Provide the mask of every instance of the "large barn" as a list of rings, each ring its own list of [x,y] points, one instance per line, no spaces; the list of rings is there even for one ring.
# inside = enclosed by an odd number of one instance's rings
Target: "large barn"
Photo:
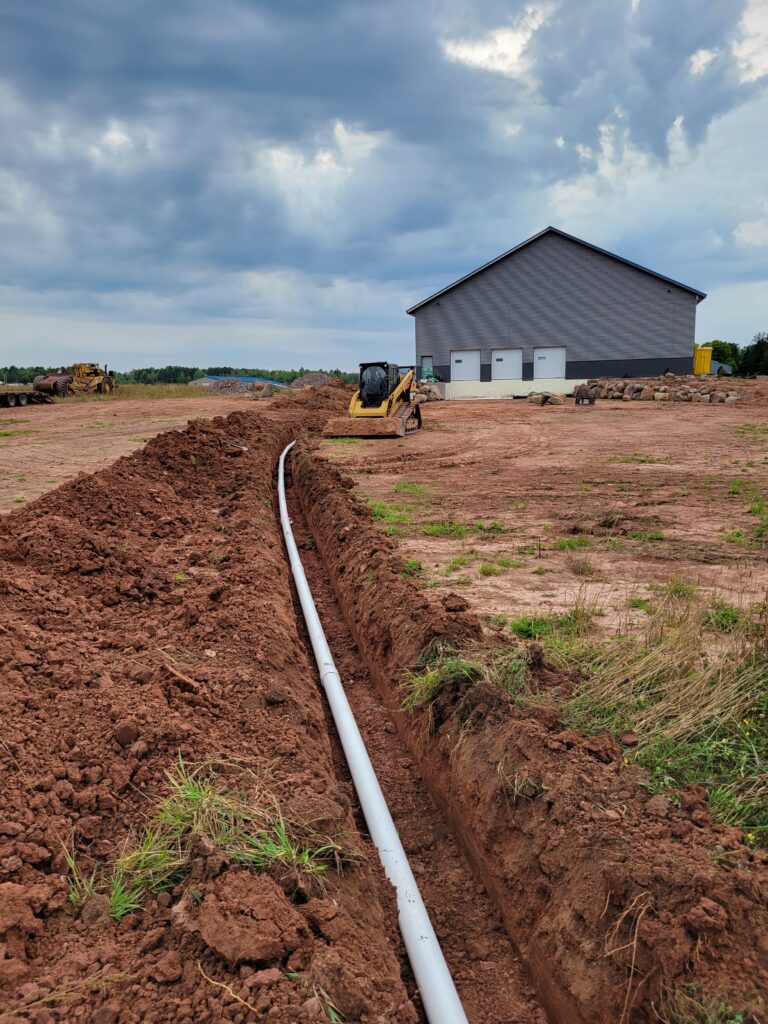
[[[415,319],[417,373],[432,372],[446,382],[446,398],[515,396],[541,390],[568,393],[579,382],[595,376],[652,376],[669,371],[680,374],[692,373],[696,308],[706,294],[550,226],[407,310]]]

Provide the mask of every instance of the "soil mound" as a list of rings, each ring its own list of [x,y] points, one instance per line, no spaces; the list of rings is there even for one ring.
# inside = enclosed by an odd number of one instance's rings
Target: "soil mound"
[[[0,550],[0,699],[3,728],[0,746],[0,1005],[15,1020],[148,1024],[251,1020],[255,1012],[276,1021],[323,1021],[332,1003],[351,1020],[413,1024],[416,1017],[400,976],[391,892],[381,875],[376,856],[356,832],[349,789],[335,775],[323,708],[296,625],[287,570],[273,504],[273,472],[279,452],[292,438],[321,429],[329,411],[339,414],[345,397],[332,389],[304,393],[265,410],[239,412],[162,435],[105,471],[79,478],[4,519]],[[120,854],[135,848],[181,760],[186,765],[206,762],[264,780],[286,814],[323,803],[338,842],[355,853],[341,877],[329,869],[317,890],[231,863],[217,848],[194,851],[188,871],[140,899],[140,909],[115,920],[111,875]],[[233,776],[232,789],[249,788]]]

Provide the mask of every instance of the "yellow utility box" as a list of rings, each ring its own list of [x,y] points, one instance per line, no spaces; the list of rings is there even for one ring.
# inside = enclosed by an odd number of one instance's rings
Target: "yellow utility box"
[[[694,362],[693,371],[695,375],[706,375],[711,373],[711,367],[713,351],[711,347],[697,347],[694,351]]]

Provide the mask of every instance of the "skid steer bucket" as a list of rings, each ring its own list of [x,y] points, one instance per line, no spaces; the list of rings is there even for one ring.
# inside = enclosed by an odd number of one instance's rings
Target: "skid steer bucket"
[[[401,437],[421,429],[422,423],[420,405],[413,403],[401,406],[391,415],[386,417],[360,416],[337,417],[328,422],[323,431],[325,437]]]

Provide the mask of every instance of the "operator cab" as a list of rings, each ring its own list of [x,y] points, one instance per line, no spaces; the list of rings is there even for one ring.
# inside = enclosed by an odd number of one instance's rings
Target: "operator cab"
[[[371,408],[380,406],[398,386],[401,378],[399,365],[395,363],[385,362],[360,363],[359,385],[360,399],[363,408]]]

